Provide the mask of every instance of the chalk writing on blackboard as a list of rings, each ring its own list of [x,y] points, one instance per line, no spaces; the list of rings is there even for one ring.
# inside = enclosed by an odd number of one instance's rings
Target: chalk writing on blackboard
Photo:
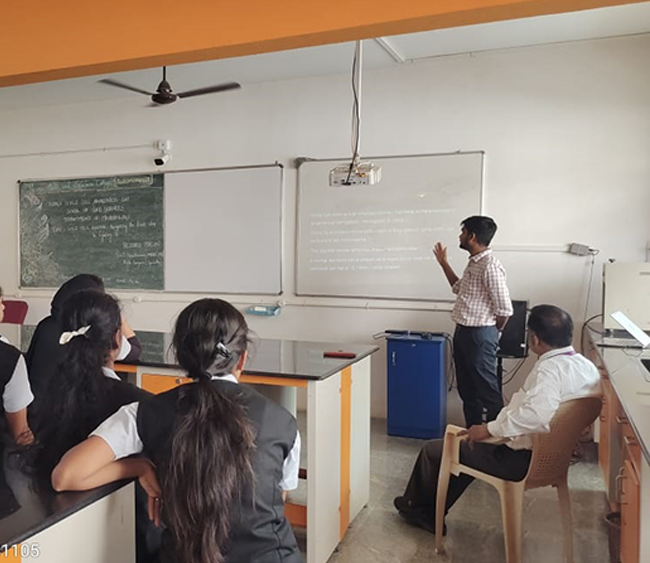
[[[163,174],[148,175],[27,182],[20,182],[20,217],[21,285],[25,287],[57,287],[69,278],[81,272],[94,273],[101,276],[108,288],[137,289],[164,289]]]

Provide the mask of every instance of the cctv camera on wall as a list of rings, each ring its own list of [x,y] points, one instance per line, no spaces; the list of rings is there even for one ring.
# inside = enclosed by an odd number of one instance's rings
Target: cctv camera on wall
[[[167,153],[166,153],[154,158],[154,164],[157,166],[162,166],[168,163],[171,159],[171,154]]]
[[[172,158],[171,153],[172,144],[171,140],[158,140],[153,145],[156,150],[160,151],[160,156],[154,157],[154,164],[157,166],[163,166],[169,162]]]

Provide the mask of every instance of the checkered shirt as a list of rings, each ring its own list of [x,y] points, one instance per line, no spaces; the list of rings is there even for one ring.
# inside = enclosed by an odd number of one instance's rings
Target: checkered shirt
[[[496,325],[496,316],[508,317],[513,314],[513,310],[506,281],[506,272],[499,260],[493,256],[491,249],[487,249],[482,252],[469,258],[468,264],[461,278],[453,285],[452,291],[458,296],[452,312],[452,318],[455,323],[465,326],[475,327]]]

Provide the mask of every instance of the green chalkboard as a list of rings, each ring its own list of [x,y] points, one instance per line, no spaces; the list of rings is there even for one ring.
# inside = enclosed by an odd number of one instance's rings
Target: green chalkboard
[[[142,353],[140,359],[143,362],[162,364],[167,361],[169,353],[169,347],[165,341],[166,334],[160,332],[138,331],[137,334],[139,340],[142,346]]]
[[[163,290],[164,286],[164,238],[163,234],[164,180],[162,174],[25,182],[19,183],[20,222],[21,287],[58,287],[69,278],[79,273],[93,273],[102,277],[107,288]]]

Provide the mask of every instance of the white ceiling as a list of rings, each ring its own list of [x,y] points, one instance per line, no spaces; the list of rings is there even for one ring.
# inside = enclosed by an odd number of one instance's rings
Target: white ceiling
[[[650,33],[650,1],[622,6],[425,32],[386,38],[389,45],[407,62],[446,55],[645,33]],[[174,66],[168,69],[168,79],[176,90],[187,90],[226,81],[236,80],[243,85],[255,83],[349,72],[354,48],[352,42],[237,58]],[[10,110],[28,107],[106,100],[139,95],[97,83],[98,77],[85,77],[14,87],[0,88],[0,110]],[[160,68],[112,74],[112,78],[149,91],[154,90],[161,78]],[[364,41],[364,70],[400,65],[376,41]],[[143,106],[148,101],[143,97]]]

